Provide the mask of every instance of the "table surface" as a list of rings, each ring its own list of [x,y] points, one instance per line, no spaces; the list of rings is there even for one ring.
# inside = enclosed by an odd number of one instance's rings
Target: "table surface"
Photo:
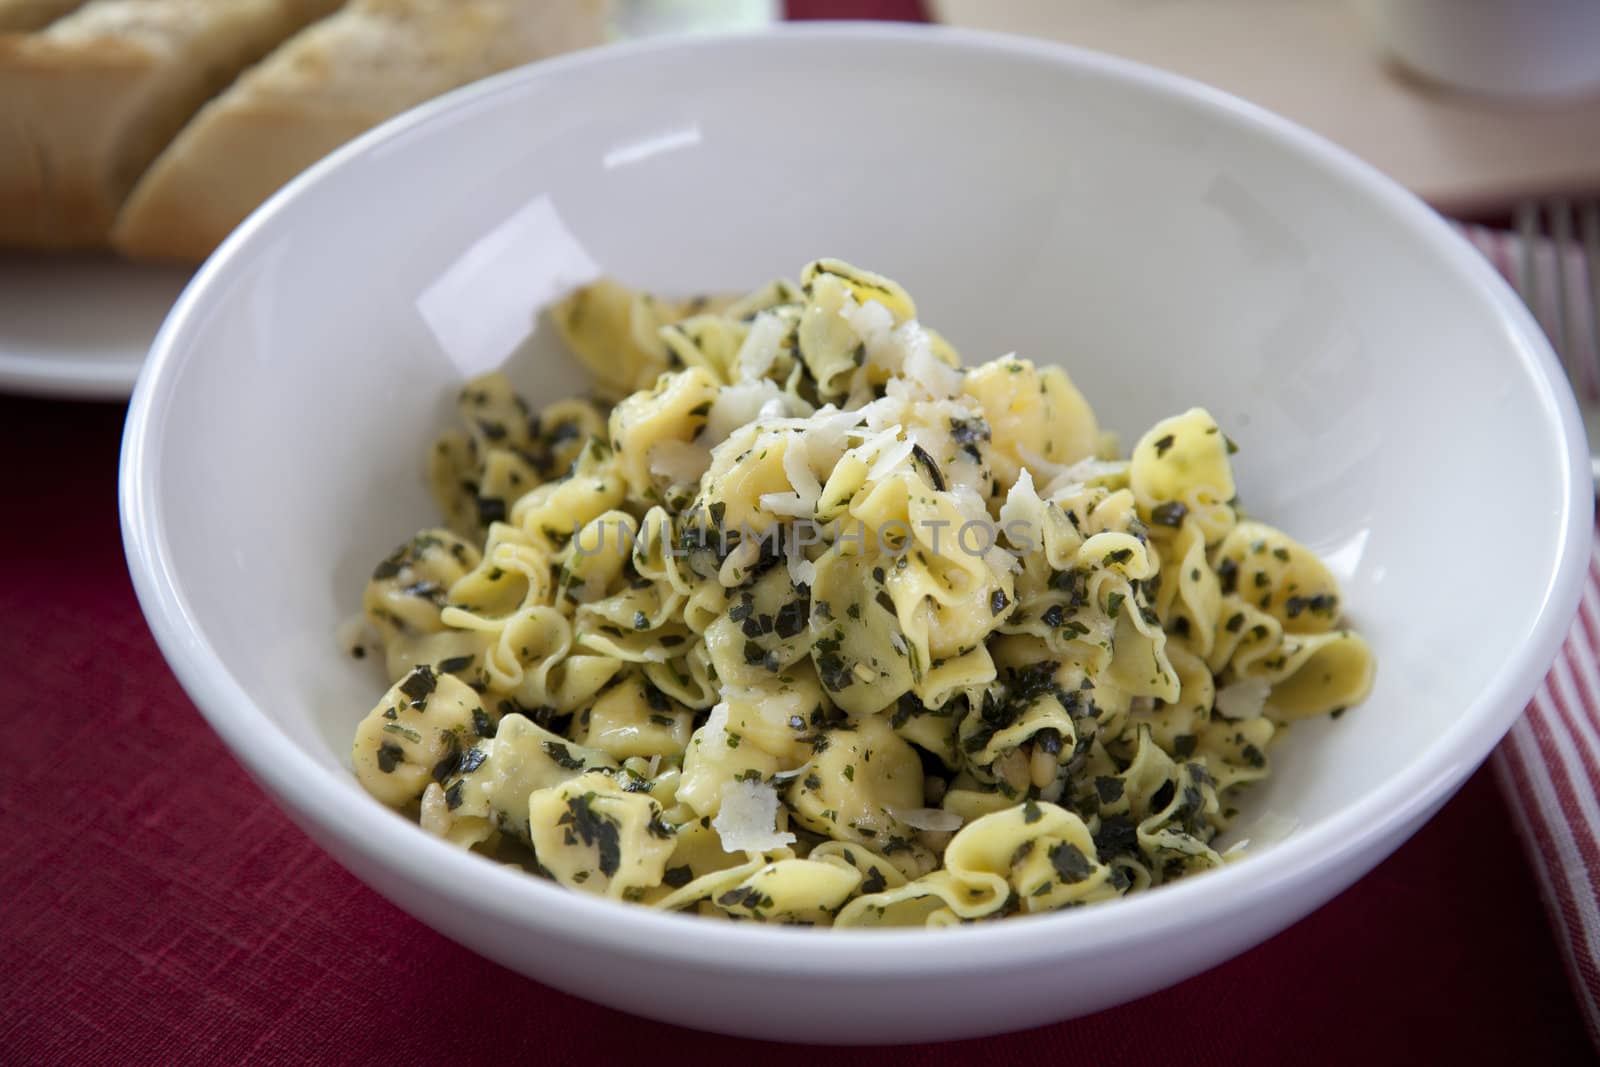
[[[479,958],[414,921],[347,874],[299,832],[232,761],[168,672],[140,615],[122,555],[116,507],[116,470],[124,407],[0,397],[0,453],[10,500],[0,543],[0,801],[0,1063],[326,1062],[375,1058],[467,1062],[506,1054],[555,1063],[648,1049],[711,1062],[760,1056],[763,1063],[812,1063],[817,1051],[700,1034],[624,1015],[560,994]],[[890,1051],[840,1050],[825,1054],[835,1062],[1008,1063],[1074,1056],[1108,1064],[1172,1058],[1197,1065],[1245,1062],[1583,1062],[1593,1057],[1537,897],[1531,873],[1493,781],[1480,771],[1424,830],[1355,887],[1273,940],[1201,976],[1139,1001],[1069,1023],[986,1040]],[[903,15],[913,4],[794,3],[799,13]]]
[[[1550,100],[1498,100],[1436,87],[1384,60],[1354,0],[930,0],[937,18],[955,25],[1045,37],[1120,56],[1182,74],[1237,95],[1294,120],[1352,151],[1441,209],[1456,214],[1482,214],[1513,199],[1593,190],[1600,182],[1600,93]]]
[[[306,1062],[385,1054],[458,1063],[512,1052],[564,1062],[604,1043],[723,1058],[760,1055],[763,1063],[810,1062],[815,1053],[705,1035],[622,1015],[548,989],[483,960],[412,920],[338,867],[280,813],[227,754],[165,667],[139,613],[120,547],[115,474],[124,408],[0,397],[0,441],[11,502],[0,532],[0,775],[0,1062]],[[1482,771],[1415,838],[1349,891],[1265,945],[1172,989],[1091,1017],[1020,1034],[904,1052],[903,1062],[1010,1063],[1091,1049],[1099,1063],[1172,1057],[1189,1064],[1269,1062],[1580,1062],[1591,1054],[1518,840],[1492,780]],[[887,1052],[829,1052],[841,1062],[885,1062]]]

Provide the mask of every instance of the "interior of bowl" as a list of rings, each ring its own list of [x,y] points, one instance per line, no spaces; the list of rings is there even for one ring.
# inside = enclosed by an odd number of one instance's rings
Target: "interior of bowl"
[[[436,517],[421,478],[425,447],[451,417],[452,397],[464,377],[502,366],[534,405],[582,390],[586,382],[536,320],[543,304],[600,273],[668,293],[744,289],[835,255],[898,279],[970,362],[1010,352],[1066,367],[1102,417],[1129,444],[1154,420],[1196,404],[1209,408],[1235,440],[1242,503],[1322,554],[1345,583],[1350,618],[1377,650],[1378,679],[1370,700],[1338,719],[1298,724],[1275,754],[1276,774],[1245,800],[1243,826],[1270,809],[1312,834],[1434,752],[1463,722],[1498,735],[1510,713],[1483,703],[1534,636],[1571,549],[1570,399],[1552,385],[1550,362],[1490,275],[1418,206],[1351,163],[1223,98],[1177,89],[1171,80],[1051,48],[926,33],[810,31],[583,57],[514,74],[401,122],[267,209],[211,264],[164,337],[142,387],[130,435],[143,435],[138,495],[163,582],[194,629],[178,654],[218,664],[307,760],[345,777],[352,731],[385,687],[371,667],[348,659],[334,639],[377,559]],[[348,803],[378,808],[349,781]]]

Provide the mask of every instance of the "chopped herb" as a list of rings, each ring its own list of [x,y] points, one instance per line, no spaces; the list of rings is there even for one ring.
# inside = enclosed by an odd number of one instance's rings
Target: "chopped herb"
[[[1231,559],[1223,559],[1216,568],[1220,583],[1220,590],[1222,594],[1227,595],[1233,594],[1237,587],[1238,570],[1237,563]]]
[[[1297,618],[1304,610],[1310,610],[1314,615],[1330,616],[1335,613],[1337,605],[1337,597],[1330,594],[1318,594],[1311,597],[1290,596],[1285,603],[1285,610],[1289,618]]]
[[[437,665],[439,671],[443,673],[453,673],[465,670],[471,667],[474,661],[474,655],[468,655],[452,657],[439,661]]]
[[[567,812],[558,819],[557,824],[568,827],[567,834],[569,839],[575,834],[585,845],[597,847],[599,868],[608,878],[616,874],[620,867],[621,853],[619,829],[615,820],[593,809],[594,792],[569,799]]]
[[[1154,446],[1156,450],[1158,459],[1162,457],[1173,447],[1175,441],[1174,434],[1167,434],[1155,441]]]
[[[1063,882],[1069,884],[1080,882],[1089,877],[1094,867],[1083,852],[1076,846],[1068,842],[1060,842],[1049,849],[1048,856],[1052,866]]]
[[[377,760],[380,770],[384,773],[392,773],[398,764],[405,761],[404,750],[399,746],[390,742],[385,742],[380,745],[377,755]]]
[[[692,868],[686,864],[678,867],[668,868],[663,874],[661,882],[671,888],[680,888],[689,883],[693,878]]]
[[[432,667],[426,664],[420,664],[413,669],[399,686],[400,690],[407,698],[411,707],[420,710],[424,708],[428,697],[436,688],[437,680]]]
[[[547,741],[542,743],[542,747],[548,757],[563,769],[579,770],[585,767],[583,760],[573,756],[566,745],[556,742]]]
[[[431,776],[436,782],[443,783],[445,779],[454,774],[459,768],[462,754],[460,748],[452,748],[444,757],[437,761],[431,771]]]
[[[1097,776],[1093,782],[1101,804],[1110,804],[1120,800],[1124,792],[1124,783],[1121,778],[1110,776]]]
[[[774,631],[780,639],[787,640],[801,633],[806,627],[809,608],[807,601],[803,599],[796,599],[788,602],[780,609],[776,617]]]
[[[1188,512],[1188,508],[1184,503],[1177,501],[1170,501],[1158,505],[1152,509],[1151,518],[1155,524],[1168,527],[1177,527],[1181,525]]]
[[[479,524],[487,526],[494,522],[504,521],[507,515],[507,509],[506,502],[502,499],[479,496],[476,500]]]
[[[482,738],[492,738],[495,733],[495,727],[485,710],[481,707],[473,709],[471,716],[475,733]]]
[[[1032,799],[1028,799],[1023,806],[1023,819],[1025,824],[1031,824],[1038,821],[1042,818],[1042,811]]]
[[[1102,819],[1099,829],[1094,833],[1093,837],[1097,852],[1102,857],[1109,857],[1121,854],[1137,854],[1138,850],[1137,827],[1127,815],[1114,815]]]

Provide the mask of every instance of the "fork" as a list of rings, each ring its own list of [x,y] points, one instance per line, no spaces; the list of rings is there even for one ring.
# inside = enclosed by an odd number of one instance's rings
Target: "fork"
[[[1600,200],[1574,204],[1570,199],[1552,199],[1544,202],[1524,201],[1515,208],[1515,227],[1520,239],[1520,256],[1515,279],[1522,299],[1544,327],[1562,363],[1580,405],[1590,449],[1592,471],[1596,492],[1600,495]],[[1546,258],[1538,253],[1546,233],[1552,254]],[[1554,266],[1546,270],[1545,258]]]

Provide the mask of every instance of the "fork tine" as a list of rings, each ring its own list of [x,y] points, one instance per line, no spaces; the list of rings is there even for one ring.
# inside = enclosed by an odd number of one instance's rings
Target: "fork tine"
[[[1581,208],[1580,223],[1588,285],[1590,357],[1590,369],[1600,383],[1600,201],[1590,201]]]
[[[1515,227],[1519,237],[1520,253],[1517,277],[1517,289],[1537,320],[1540,314],[1537,305],[1537,281],[1535,273],[1534,249],[1538,230],[1538,206],[1532,202],[1522,202],[1517,205],[1515,211]]]
[[[1586,392],[1581,363],[1573,343],[1576,332],[1569,321],[1568,262],[1570,251],[1575,248],[1572,203],[1565,199],[1556,199],[1549,202],[1547,209],[1549,217],[1555,266],[1554,274],[1556,331],[1555,341],[1574,387],[1581,395]]]

